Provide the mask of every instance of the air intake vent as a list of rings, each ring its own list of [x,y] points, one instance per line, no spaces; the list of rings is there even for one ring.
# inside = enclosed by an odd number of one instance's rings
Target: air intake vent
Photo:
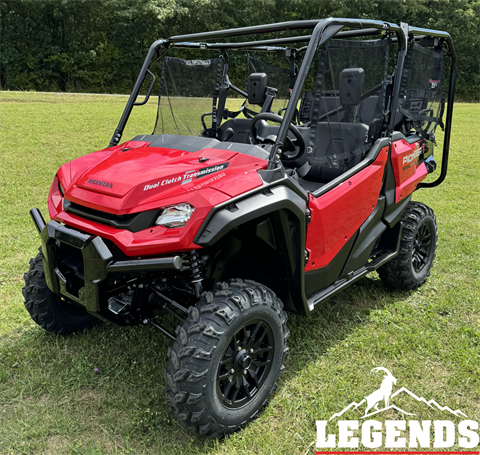
[[[137,232],[153,226],[154,221],[159,214],[160,210],[153,210],[131,214],[117,215],[97,210],[74,203],[65,199],[63,205],[65,212],[71,213],[79,217],[114,227],[120,229],[128,230],[132,232]]]

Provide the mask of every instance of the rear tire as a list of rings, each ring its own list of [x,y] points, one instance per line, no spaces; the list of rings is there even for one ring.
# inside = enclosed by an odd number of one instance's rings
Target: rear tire
[[[67,301],[61,297],[55,294],[47,287],[40,248],[38,255],[30,260],[30,270],[24,275],[25,287],[21,290],[25,299],[25,306],[34,321],[41,327],[50,332],[61,335],[67,335],[87,329],[101,322],[85,310],[85,309]]]
[[[425,282],[430,273],[436,253],[437,242],[438,236],[436,218],[432,209],[423,203],[417,202],[410,202],[402,216],[401,221],[403,224],[399,254],[392,260],[378,269],[379,276],[386,283],[392,287],[404,290],[412,290],[416,289]]]
[[[215,438],[240,429],[257,416],[262,409],[267,406],[270,395],[275,390],[278,377],[283,368],[284,358],[288,350],[286,344],[289,333],[286,323],[287,318],[282,303],[270,289],[252,281],[233,280],[228,283],[217,283],[212,292],[206,292],[195,306],[190,308],[189,314],[182,327],[177,327],[177,339],[168,353],[170,360],[165,376],[167,383],[166,394],[176,417],[189,428],[201,434]]]

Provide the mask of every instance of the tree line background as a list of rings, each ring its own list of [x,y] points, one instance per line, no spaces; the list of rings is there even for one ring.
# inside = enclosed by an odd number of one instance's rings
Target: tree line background
[[[457,100],[480,101],[480,0],[9,0],[1,1],[0,88],[4,90],[27,90],[105,93],[130,93],[147,51],[153,41],[174,35],[284,21],[318,18],[325,18],[330,16],[375,19],[399,23],[403,21],[415,26],[448,31],[452,36],[458,57]]]

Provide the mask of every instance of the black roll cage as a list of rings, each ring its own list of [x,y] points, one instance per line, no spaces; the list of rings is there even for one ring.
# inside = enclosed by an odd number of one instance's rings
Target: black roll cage
[[[110,147],[117,145],[120,141],[126,124],[134,106],[145,104],[150,96],[155,79],[148,67],[159,57],[161,50],[173,47],[178,48],[222,50],[230,49],[260,51],[278,51],[288,50],[283,45],[294,43],[309,43],[305,46],[295,52],[305,52],[302,64],[297,74],[297,79],[290,98],[298,101],[306,77],[317,49],[332,38],[351,38],[386,33],[396,34],[393,40],[398,43],[398,55],[396,69],[397,74],[402,74],[408,43],[426,36],[443,39],[451,60],[448,97],[441,171],[440,175],[434,182],[420,183],[417,188],[437,186],[445,179],[447,172],[456,76],[456,56],[451,37],[447,32],[409,26],[405,23],[396,24],[382,21],[339,18],[294,21],[223,30],[176,36],[155,41],[150,47],[118,125],[109,144]],[[277,167],[289,125],[295,113],[296,103],[289,102],[284,114],[284,120],[280,125],[276,141],[270,153],[268,169],[273,169]],[[313,29],[310,35],[234,43],[206,43],[209,40],[266,33]],[[389,124],[389,135],[393,133],[402,77],[396,77],[392,91],[391,114]],[[152,78],[152,82],[143,102],[135,102],[148,73]],[[342,31],[345,27],[351,30]]]

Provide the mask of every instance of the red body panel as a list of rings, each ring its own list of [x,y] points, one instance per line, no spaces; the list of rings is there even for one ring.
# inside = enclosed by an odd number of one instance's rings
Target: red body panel
[[[262,185],[262,181],[256,171],[266,168],[267,161],[228,150],[206,149],[192,153],[179,150],[151,147],[146,143],[131,142],[87,155],[64,165],[60,168],[50,190],[48,206],[51,218],[68,225],[113,241],[128,256],[146,256],[200,248],[192,241],[212,207]],[[174,229],[157,226],[134,233],[91,221],[63,211],[62,198],[58,186],[59,180],[65,191],[65,198],[86,207],[118,215],[135,213],[187,202],[194,207],[195,211],[185,227]]]
[[[309,271],[327,266],[373,211],[377,203],[382,185],[385,165],[388,157],[388,148],[384,148],[380,152],[376,160],[369,166],[335,188],[318,198],[310,195],[309,206],[311,213],[311,220],[307,229],[306,248],[309,253],[309,261],[304,270]]]
[[[418,183],[422,181],[427,175],[427,169],[423,162],[419,164],[419,159],[423,154],[424,144],[419,142],[409,144],[403,140],[397,140],[392,145],[391,159],[396,183],[395,200],[396,204],[414,191]]]

